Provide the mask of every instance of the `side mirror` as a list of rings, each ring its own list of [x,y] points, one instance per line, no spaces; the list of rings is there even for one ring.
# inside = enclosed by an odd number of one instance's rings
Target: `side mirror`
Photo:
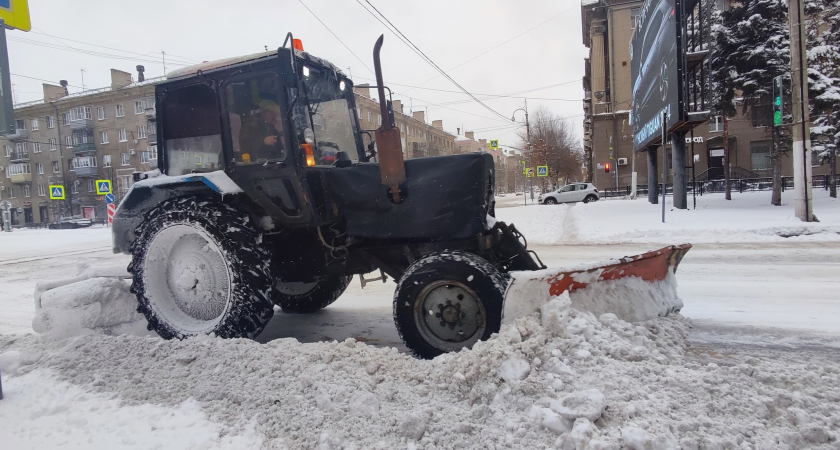
[[[337,155],[337,161],[333,164],[337,167],[341,168],[348,167],[352,165],[352,161],[349,156],[347,152],[343,151],[338,151],[336,157]]]

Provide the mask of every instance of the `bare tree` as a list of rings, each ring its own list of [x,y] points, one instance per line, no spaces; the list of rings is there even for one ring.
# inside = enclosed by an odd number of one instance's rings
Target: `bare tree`
[[[583,175],[581,169],[584,162],[584,154],[579,140],[575,133],[572,122],[553,113],[545,107],[540,107],[530,114],[530,140],[534,150],[530,158],[530,166],[548,165],[549,171],[549,179],[553,181],[563,178],[564,182],[577,181],[582,181]],[[527,148],[528,144],[526,133],[523,129],[519,134],[522,148],[526,150],[525,155],[526,163],[528,160]]]

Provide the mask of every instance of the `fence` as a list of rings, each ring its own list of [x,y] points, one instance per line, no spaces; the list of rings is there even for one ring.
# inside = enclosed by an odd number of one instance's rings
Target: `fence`
[[[772,177],[731,179],[731,192],[740,193],[754,191],[772,191],[773,183]],[[702,195],[706,193],[725,193],[725,180],[713,180],[711,181],[687,182],[687,191],[689,195],[693,194]],[[601,191],[601,198],[623,197],[631,195],[631,185],[621,188],[609,188]],[[812,189],[820,189],[829,190],[830,184],[828,175],[813,175],[812,180]],[[782,191],[793,189],[793,177],[782,177]],[[637,196],[648,196],[648,185],[637,185]],[[666,195],[672,194],[673,185],[669,182],[666,186]],[[835,185],[840,186],[840,176],[835,181]],[[662,185],[659,183],[660,194]]]

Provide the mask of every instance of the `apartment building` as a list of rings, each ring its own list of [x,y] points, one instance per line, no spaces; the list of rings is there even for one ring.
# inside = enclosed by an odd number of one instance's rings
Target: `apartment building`
[[[590,54],[585,60],[585,73],[583,78],[584,144],[588,177],[600,189],[630,186],[634,164],[640,185],[647,185],[647,162],[645,153],[633,152],[633,127],[630,123],[630,112],[632,108],[632,88],[629,46],[643,2],[620,0],[590,0],[581,5],[583,41]],[[733,178],[768,177],[772,175],[772,107],[769,99],[759,100],[744,112],[742,98],[736,106],[739,114],[729,120],[729,147]],[[694,160],[694,169],[699,180],[721,179],[723,175],[723,119],[719,116],[696,128],[686,138],[686,162],[690,166]],[[792,175],[792,157],[784,156],[782,162],[783,177]],[[814,175],[827,173],[827,166],[814,167]],[[611,163],[611,172],[605,174],[604,163]],[[724,7],[729,2],[718,1],[718,7]]]
[[[111,69],[111,86],[68,95],[66,86],[43,84],[44,100],[15,105],[16,132],[0,142],[5,150],[0,177],[0,198],[11,201],[13,225],[54,221],[63,216],[80,215],[90,218],[105,218],[107,214],[103,196],[96,194],[95,180],[110,180],[117,201],[132,187],[132,172],[149,170],[157,166],[154,95],[154,85],[162,79],[142,80],[142,66],[139,66],[138,82],[134,81],[131,73]],[[65,200],[50,200],[49,185],[65,186]]]
[[[414,111],[409,115],[404,113],[404,108],[400,100],[392,100],[392,106],[396,125],[400,130],[403,153],[406,159],[421,157],[445,155],[454,153],[454,143],[456,136],[444,130],[442,120],[435,120],[429,125],[426,120],[424,111]],[[354,87],[359,122],[362,130],[373,131],[381,126],[382,120],[380,104],[371,97],[370,88],[366,85],[358,85]],[[368,136],[364,136],[365,144],[369,142]]]

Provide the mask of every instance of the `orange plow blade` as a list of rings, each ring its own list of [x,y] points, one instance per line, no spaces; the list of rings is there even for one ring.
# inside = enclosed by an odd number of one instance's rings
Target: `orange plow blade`
[[[677,295],[674,274],[685,253],[691,248],[691,244],[682,244],[599,263],[529,272],[513,272],[511,281],[506,292],[504,318],[508,321],[539,311],[540,305],[568,291],[573,307],[581,310],[589,311],[596,315],[611,313],[626,321],[640,321],[668,315],[681,309],[682,302]]]

